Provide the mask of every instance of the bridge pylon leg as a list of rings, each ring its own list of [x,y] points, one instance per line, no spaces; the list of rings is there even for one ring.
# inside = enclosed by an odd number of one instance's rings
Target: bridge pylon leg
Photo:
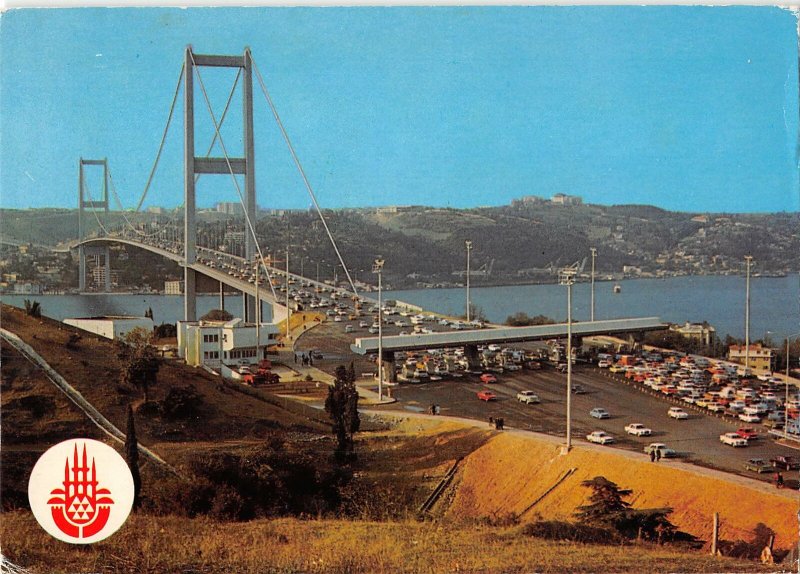
[[[185,267],[184,272],[184,319],[187,321],[197,321],[196,298],[196,272],[192,269],[188,267]]]

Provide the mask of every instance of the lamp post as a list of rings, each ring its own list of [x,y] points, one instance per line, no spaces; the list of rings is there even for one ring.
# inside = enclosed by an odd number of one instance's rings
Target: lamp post
[[[287,310],[286,337],[288,341],[290,338],[290,325],[291,311],[289,306],[290,302],[289,295],[290,290],[289,277],[289,245],[287,245],[286,250],[286,266],[285,270],[286,278],[286,308]]]
[[[746,295],[745,318],[745,375],[748,375],[749,365],[749,326],[750,304],[750,271],[753,257],[749,255],[745,256],[746,266]]]
[[[595,262],[597,251],[595,247],[590,248],[592,258],[591,275],[591,321],[593,322],[595,319]]]
[[[382,342],[382,326],[383,322],[382,311],[382,271],[384,264],[384,260],[379,258],[374,261],[372,272],[377,273],[378,277],[378,350],[378,400],[382,403],[383,395],[383,382],[384,378],[383,369]]]
[[[789,417],[788,412],[789,388],[790,366],[790,341],[792,337],[800,336],[800,332],[793,335],[788,335],[786,339],[786,362],[785,385],[784,414],[784,437],[788,438],[788,423]]]
[[[575,267],[568,267],[560,270],[559,275],[559,284],[567,286],[567,347],[566,351],[567,355],[567,387],[566,391],[567,395],[566,408],[566,453],[571,449],[571,402],[572,386],[571,382],[572,378],[572,352],[571,329],[571,291],[577,271]]]
[[[258,257],[255,262],[255,278],[254,282],[255,286],[255,298],[256,330],[256,353],[257,361],[261,361],[260,350],[260,336],[261,314],[261,303],[259,295],[260,271],[260,267]]]
[[[472,240],[466,240],[465,243],[467,256],[466,263],[466,321],[469,323],[471,319],[470,314],[470,254],[472,247]]]

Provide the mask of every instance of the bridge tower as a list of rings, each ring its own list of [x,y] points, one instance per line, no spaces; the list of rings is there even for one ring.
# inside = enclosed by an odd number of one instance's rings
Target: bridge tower
[[[196,272],[188,266],[196,262],[195,183],[197,174],[243,174],[245,181],[244,189],[245,219],[255,224],[256,210],[252,80],[252,61],[250,49],[246,48],[242,56],[211,55],[194,54],[190,45],[185,52],[184,96],[185,100],[184,135],[185,161],[185,231],[185,250],[184,254],[185,280],[184,317],[187,321],[196,320]],[[195,152],[194,91],[194,67],[242,68],[243,84],[243,127],[244,157],[196,157]],[[245,241],[245,258],[251,262],[256,252],[254,240],[246,226]],[[245,321],[255,319],[255,297],[245,295]]]
[[[109,197],[108,192],[109,176],[107,159],[89,159],[79,158],[79,182],[78,241],[82,242],[84,238],[84,219],[86,210],[94,211],[98,209],[103,209],[107,215],[109,211]],[[95,255],[104,256],[105,282],[104,287],[106,292],[111,291],[111,280],[110,251],[108,246],[102,247],[96,246],[86,247],[82,245],[78,246],[79,253],[79,292],[86,291],[86,255]],[[85,183],[85,166],[102,166],[103,172],[102,199],[98,201],[84,199]]]

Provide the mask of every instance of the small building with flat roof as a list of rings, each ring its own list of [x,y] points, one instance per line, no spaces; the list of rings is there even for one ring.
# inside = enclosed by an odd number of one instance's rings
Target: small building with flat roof
[[[219,367],[223,365],[257,364],[260,359],[266,358],[266,346],[275,345],[279,329],[274,323],[261,323],[260,328],[260,337],[257,336],[256,325],[252,323],[245,323],[240,317],[228,321],[179,321],[177,332],[179,357],[184,358],[187,364],[195,366],[206,365],[210,367]],[[260,347],[260,354],[256,350],[257,342]]]
[[[99,335],[114,340],[121,339],[136,327],[145,329],[148,333],[152,333],[154,328],[154,323],[152,319],[145,317],[119,316],[96,316],[98,317],[76,318],[68,318],[63,321],[64,323]]]

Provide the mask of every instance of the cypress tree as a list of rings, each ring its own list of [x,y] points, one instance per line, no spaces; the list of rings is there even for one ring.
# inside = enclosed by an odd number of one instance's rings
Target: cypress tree
[[[124,447],[126,461],[133,477],[134,489],[134,498],[133,509],[138,508],[140,503],[141,477],[140,477],[138,460],[139,456],[138,449],[133,411],[129,403],[127,411],[127,420],[126,439]]]

